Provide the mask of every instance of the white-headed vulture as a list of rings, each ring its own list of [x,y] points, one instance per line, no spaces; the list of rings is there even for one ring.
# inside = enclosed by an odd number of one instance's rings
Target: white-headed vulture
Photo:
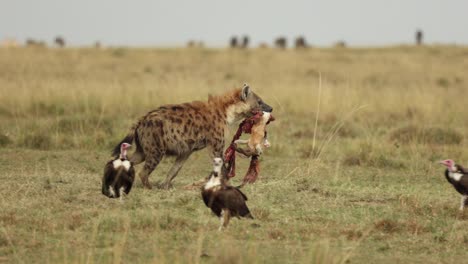
[[[211,209],[214,214],[220,218],[221,222],[220,230],[228,225],[231,217],[237,217],[253,218],[246,204],[247,199],[246,195],[237,188],[233,186],[228,185],[228,181],[222,171],[223,162],[221,158],[214,158],[213,163],[213,170],[210,175],[208,180],[202,188],[202,197],[205,205]]]
[[[120,149],[120,154],[118,158],[109,161],[106,165],[104,171],[104,176],[102,182],[102,193],[106,196],[110,198],[118,198],[122,199],[122,196],[129,193],[132,187],[135,177],[135,171],[133,165],[127,158],[127,150],[132,146],[127,143],[122,143]]]
[[[453,160],[448,159],[439,162],[448,168],[445,170],[445,176],[448,182],[452,184],[455,189],[462,195],[460,206],[459,210],[463,210],[468,203],[468,171],[460,165],[456,164]]]

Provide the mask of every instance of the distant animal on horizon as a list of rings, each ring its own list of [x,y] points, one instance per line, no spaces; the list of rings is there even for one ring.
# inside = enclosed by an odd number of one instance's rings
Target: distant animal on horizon
[[[204,47],[204,43],[201,41],[189,40],[187,43],[187,48],[202,48]]]
[[[54,41],[57,46],[61,48],[65,47],[65,39],[63,37],[59,36],[57,36]]]
[[[197,44],[196,41],[192,40],[189,40],[187,43],[187,47],[190,48],[196,47]]]
[[[285,37],[280,37],[276,39],[274,43],[275,47],[281,49],[286,49],[287,45],[287,41]]]
[[[25,43],[27,47],[38,47],[42,48],[47,46],[45,42],[43,41],[38,40],[40,41],[38,41],[34,39],[28,38]]]
[[[223,157],[225,138],[224,134],[228,124],[232,124],[252,115],[253,110],[271,112],[273,109],[251,90],[249,85],[245,84],[242,88],[236,89],[219,96],[210,96],[207,102],[196,101],[188,103],[169,105],[165,105],[147,113],[136,122],[125,137],[114,149],[113,154],[117,154],[122,143],[130,143],[135,142],[136,150],[129,160],[135,165],[145,162],[144,166],[138,174],[145,188],[152,188],[148,178],[151,173],[158,165],[164,156],[175,156],[175,162],[160,187],[166,189],[171,188],[171,183],[192,153],[209,146],[213,157]]]
[[[296,49],[305,48],[307,47],[307,44],[305,38],[306,37],[300,36],[296,38],[295,43],[295,47]]]
[[[465,206],[468,205],[468,170],[460,165],[456,164],[453,160],[448,159],[439,162],[448,168],[445,171],[445,176],[447,180],[456,190],[456,191],[462,195],[459,210],[464,210]]]
[[[223,160],[220,158],[213,158],[213,169],[208,178],[208,180],[202,188],[201,195],[206,206],[221,220],[221,224],[219,230],[226,228],[229,222],[232,217],[245,218],[254,219],[249,209],[246,204],[247,196],[239,189],[229,185],[226,175],[222,173]]]
[[[238,46],[238,40],[236,36],[232,36],[229,43],[231,48],[237,48]]]
[[[423,43],[423,31],[421,30],[417,30],[415,34],[415,37],[416,45],[422,45]]]
[[[122,143],[120,146],[120,153],[118,158],[109,161],[106,165],[104,170],[104,174],[102,182],[102,194],[110,198],[119,198],[122,200],[123,196],[128,194],[132,187],[135,177],[135,171],[132,163],[128,160],[127,155],[127,150],[132,146],[127,143]]]
[[[246,35],[244,35],[242,39],[241,48],[246,49],[248,48],[250,40],[248,36]]]
[[[339,41],[337,41],[334,45],[335,48],[345,48],[347,45],[345,41],[343,40]]]

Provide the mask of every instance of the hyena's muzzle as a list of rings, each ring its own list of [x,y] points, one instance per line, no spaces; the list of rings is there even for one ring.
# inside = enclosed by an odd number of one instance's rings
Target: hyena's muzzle
[[[262,104],[260,106],[261,111],[266,112],[272,112],[273,110],[273,108],[269,105],[265,103],[262,100]]]

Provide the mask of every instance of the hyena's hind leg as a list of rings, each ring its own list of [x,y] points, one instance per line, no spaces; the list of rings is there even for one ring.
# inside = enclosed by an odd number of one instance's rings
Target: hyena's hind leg
[[[158,165],[162,159],[165,153],[155,152],[150,155],[147,155],[146,158],[143,168],[138,174],[145,188],[150,189],[152,189],[152,186],[149,181],[149,176],[152,172]]]
[[[172,181],[177,175],[189,157],[191,153],[187,154],[184,154],[177,157],[175,162],[169,171],[164,182],[161,184],[161,188],[164,189],[168,189],[171,187],[171,183]]]

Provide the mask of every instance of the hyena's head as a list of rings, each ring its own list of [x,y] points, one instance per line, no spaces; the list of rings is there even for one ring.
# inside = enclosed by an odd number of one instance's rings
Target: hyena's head
[[[255,93],[251,89],[248,84],[244,84],[242,88],[239,92],[238,97],[232,105],[228,107],[227,112],[228,122],[231,123],[238,121],[242,119],[250,116],[256,111],[272,112],[273,108],[267,104]]]

